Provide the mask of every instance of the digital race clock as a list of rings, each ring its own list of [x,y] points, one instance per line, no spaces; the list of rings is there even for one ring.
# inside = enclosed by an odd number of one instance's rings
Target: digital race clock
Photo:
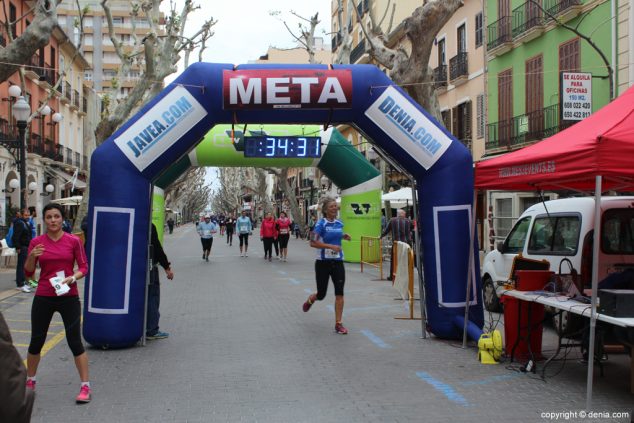
[[[321,137],[293,136],[245,136],[244,157],[269,158],[317,158],[321,157]]]

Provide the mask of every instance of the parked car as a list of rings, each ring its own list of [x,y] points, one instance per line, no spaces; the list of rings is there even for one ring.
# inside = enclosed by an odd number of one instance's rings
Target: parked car
[[[523,257],[538,260],[548,260],[551,271],[558,272],[561,261],[565,258],[569,259],[580,276],[583,287],[591,287],[592,270],[592,250],[595,208],[594,196],[553,200],[535,204],[524,211],[513,227],[504,241],[499,243],[496,248],[485,256],[482,267],[483,302],[486,309],[490,311],[501,311],[499,296],[502,286],[509,278],[514,257],[521,253]],[[634,196],[606,196],[601,198],[601,230],[602,240],[599,252],[599,282],[610,273],[634,266]],[[563,270],[569,272],[568,268],[564,265]]]

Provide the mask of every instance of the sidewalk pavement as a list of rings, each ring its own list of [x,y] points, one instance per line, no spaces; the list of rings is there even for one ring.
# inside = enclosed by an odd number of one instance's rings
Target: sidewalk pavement
[[[54,319],[38,374],[37,395],[32,421],[49,423],[98,422],[411,422],[539,422],[557,420],[630,422],[634,397],[629,392],[629,356],[610,354],[602,377],[595,373],[593,412],[611,413],[609,418],[581,418],[586,396],[586,368],[577,349],[567,349],[566,360],[552,363],[543,381],[537,374],[519,372],[520,363],[479,364],[474,343],[464,350],[460,342],[421,337],[421,321],[393,319],[407,314],[389,282],[377,280],[376,270],[361,273],[358,264],[346,264],[344,323],[350,331],[345,337],[334,333],[334,298],[332,284],[325,300],[314,305],[307,314],[300,307],[314,287],[314,252],[305,241],[290,239],[288,262],[263,261],[262,244],[256,236],[250,238],[249,258],[240,258],[236,238],[231,249],[222,238],[215,238],[209,263],[201,260],[200,242],[193,225],[184,225],[165,237],[165,248],[176,277],[169,282],[161,269],[161,330],[171,333],[168,339],[149,341],[147,346],[114,350],[88,349],[93,397],[91,404],[78,406],[73,401],[80,385],[58,316]],[[28,322],[31,295],[16,292],[14,296],[0,302],[14,335],[14,342],[21,354],[25,355],[29,337]],[[545,354],[554,352],[553,333],[547,328],[542,349]],[[491,315],[489,321],[496,322],[500,315]]]

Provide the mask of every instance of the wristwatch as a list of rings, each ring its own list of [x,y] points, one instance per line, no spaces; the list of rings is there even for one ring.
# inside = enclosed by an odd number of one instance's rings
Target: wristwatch
[[[77,282],[77,278],[73,275],[72,277],[72,281],[71,284],[73,284]]]

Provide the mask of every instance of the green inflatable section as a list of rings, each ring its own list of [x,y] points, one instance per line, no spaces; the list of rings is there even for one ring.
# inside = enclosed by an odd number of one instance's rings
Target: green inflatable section
[[[162,245],[163,241],[165,218],[165,201],[163,189],[155,186],[153,190],[152,211],[152,223],[156,226],[159,239]]]
[[[360,236],[380,236],[381,224],[381,197],[382,179],[379,171],[335,129],[321,131],[318,125],[269,125],[241,126],[219,125],[212,129],[189,155],[181,159],[155,181],[156,186],[166,188],[191,166],[226,167],[317,167],[341,189],[341,205],[340,217],[345,227],[345,231],[351,235],[352,240],[343,244],[345,260],[351,262],[360,262]],[[318,159],[292,159],[246,158],[240,148],[244,133],[248,135],[299,136],[322,136],[322,157]],[[160,205],[153,206],[153,219],[162,238],[164,217],[164,200],[161,190]],[[160,218],[154,215],[161,214]]]

